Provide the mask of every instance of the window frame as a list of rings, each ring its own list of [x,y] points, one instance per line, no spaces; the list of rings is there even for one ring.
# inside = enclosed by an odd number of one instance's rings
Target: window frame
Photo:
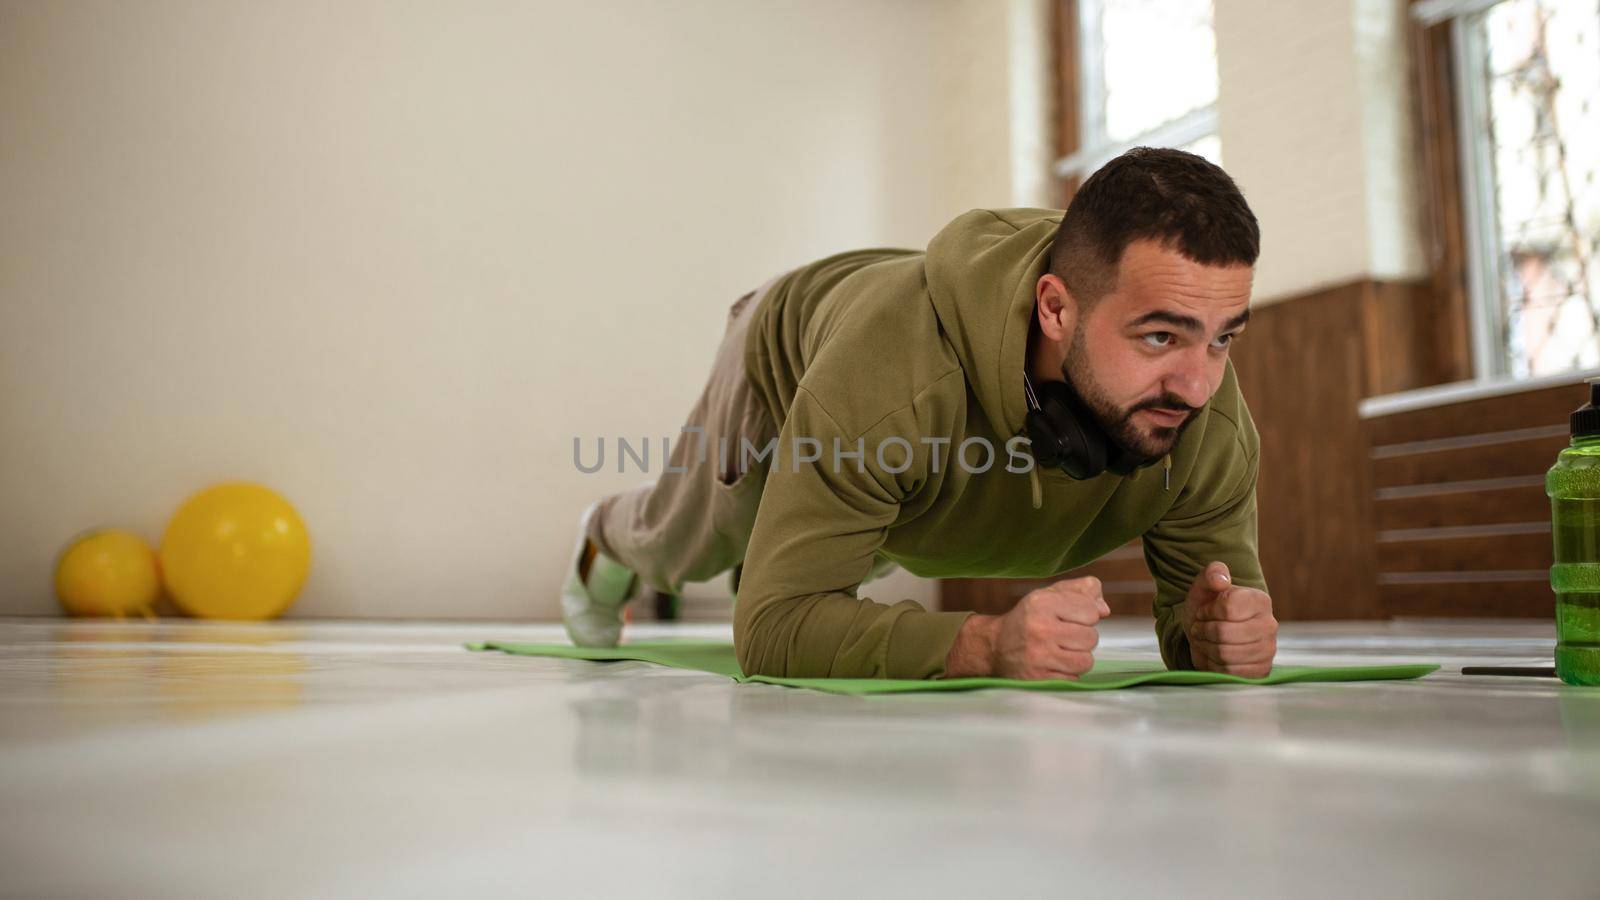
[[[1482,382],[1526,380],[1513,373],[1508,337],[1509,325],[1502,288],[1503,276],[1492,139],[1489,129],[1469,125],[1487,120],[1489,105],[1486,87],[1476,75],[1487,49],[1480,30],[1470,26],[1469,19],[1499,4],[1502,0],[1411,0],[1410,15],[1419,34],[1418,64],[1424,98],[1423,115],[1427,118],[1430,74],[1436,91],[1434,116],[1449,116],[1449,123],[1434,122],[1435,130],[1449,133],[1451,146],[1436,148],[1454,156],[1447,161],[1425,155],[1426,175],[1435,191],[1444,188],[1440,165],[1454,169],[1454,197],[1441,198],[1454,208],[1453,262],[1457,268],[1455,288],[1465,320],[1464,348],[1469,370],[1461,376]],[[1428,72],[1430,64],[1448,73]],[[1441,197],[1432,198],[1438,208]]]
[[[1442,30],[1447,40],[1449,56],[1448,108],[1440,111],[1452,116],[1454,127],[1458,199],[1464,300],[1471,371],[1478,380],[1509,378],[1511,369],[1505,348],[1506,324],[1500,310],[1498,242],[1493,233],[1496,217],[1490,138],[1486,129],[1466,127],[1487,114],[1487,98],[1480,80],[1473,77],[1477,60],[1486,49],[1477,31],[1467,26],[1469,18],[1496,5],[1502,0],[1417,0],[1411,7],[1412,18],[1421,28]]]
[[[1089,38],[1101,33],[1104,0],[1060,0],[1056,6],[1058,53],[1062,59],[1062,119],[1072,119],[1070,129],[1063,124],[1060,155],[1051,168],[1054,175],[1068,185],[1068,193],[1094,170],[1127,150],[1139,146],[1182,147],[1218,133],[1216,102],[1197,108],[1124,140],[1112,140],[1104,131],[1105,81],[1100,42]]]

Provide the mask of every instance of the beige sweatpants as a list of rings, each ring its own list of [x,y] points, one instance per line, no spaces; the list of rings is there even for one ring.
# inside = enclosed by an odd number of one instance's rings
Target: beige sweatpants
[[[602,499],[590,519],[589,536],[599,550],[637,573],[643,583],[663,593],[680,593],[685,582],[709,580],[742,562],[754,523],[771,456],[741,472],[740,438],[759,449],[778,436],[777,426],[747,378],[744,356],[745,341],[752,314],[777,276],[739,298],[731,307],[707,383],[684,426],[704,428],[703,436],[691,432],[675,435],[665,467],[658,458],[648,461],[655,481]],[[719,455],[719,445],[730,449]]]
[[[589,521],[589,537],[599,550],[637,573],[644,584],[664,593],[680,594],[685,582],[709,580],[743,562],[773,454],[763,456],[758,452],[779,435],[777,425],[747,378],[744,354],[748,326],[762,298],[780,274],[739,298],[729,309],[726,326],[707,383],[683,426],[704,428],[703,437],[692,432],[675,435],[665,468],[657,458],[649,461],[656,480],[601,500]],[[867,580],[883,576],[895,568],[888,560],[880,556]],[[755,452],[741,453],[741,440],[747,440]]]

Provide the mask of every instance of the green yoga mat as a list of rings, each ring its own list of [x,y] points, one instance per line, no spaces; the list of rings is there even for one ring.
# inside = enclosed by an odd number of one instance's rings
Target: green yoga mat
[[[1097,661],[1092,670],[1077,680],[1030,681],[988,677],[925,680],[829,678],[791,678],[742,675],[731,643],[711,642],[643,641],[610,648],[583,648],[565,644],[540,644],[491,641],[466,645],[471,650],[497,650],[512,654],[598,661],[639,661],[721,675],[742,683],[763,683],[852,695],[942,691],[960,691],[993,688],[1045,691],[1109,690],[1143,685],[1264,684],[1411,679],[1420,677],[1440,668],[1432,664],[1333,667],[1275,666],[1266,677],[1253,679],[1209,672],[1165,670],[1159,663],[1109,660]]]

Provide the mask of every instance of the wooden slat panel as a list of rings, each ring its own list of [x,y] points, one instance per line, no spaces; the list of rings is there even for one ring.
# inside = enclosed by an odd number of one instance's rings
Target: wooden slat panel
[[[1376,487],[1398,486],[1542,474],[1553,464],[1560,451],[1570,445],[1569,437],[1558,436],[1506,443],[1392,457],[1373,461],[1373,478]],[[1512,400],[1504,405],[1517,405]]]
[[[1363,299],[1363,334],[1366,364],[1363,396],[1371,396],[1399,392],[1437,383],[1428,367],[1427,335],[1432,329],[1433,298],[1429,287],[1422,283],[1377,281],[1366,284]]]
[[[1386,615],[1543,617],[1553,615],[1554,602],[1545,575],[1553,556],[1543,475],[1569,441],[1562,427],[1570,410],[1581,402],[1581,390],[1565,387],[1508,394],[1396,414],[1368,421],[1375,495],[1373,506],[1380,598]]]
[[[1378,569],[1380,573],[1547,569],[1554,563],[1551,534],[1539,533],[1417,541],[1381,542],[1377,545]]]
[[[1550,388],[1402,412],[1366,420],[1373,447],[1406,442],[1562,424],[1567,423],[1571,412],[1585,402],[1586,396],[1581,381],[1575,377],[1572,384]]]
[[[1152,577],[1142,557],[1135,559],[1119,559],[1115,560],[1103,559],[1086,566],[1063,574],[1054,580],[1092,575],[1108,582],[1149,581]]]
[[[939,581],[939,609],[946,611],[971,611],[986,614],[993,614],[999,611],[991,598],[992,592],[989,579],[961,578],[946,578]]]
[[[1528,486],[1495,490],[1455,492],[1444,494],[1376,500],[1374,504],[1376,529],[1380,531],[1517,522],[1549,521],[1550,512],[1549,501],[1542,488]]]
[[[1381,585],[1378,590],[1386,614],[1397,616],[1439,616],[1551,618],[1554,614],[1555,596],[1547,583],[1526,581],[1496,583]]]
[[[1255,309],[1249,330],[1231,349],[1232,362],[1251,415],[1260,434],[1261,460],[1258,484],[1258,542],[1261,561],[1279,619],[1373,618],[1378,615],[1371,519],[1371,470],[1357,406],[1368,378],[1362,322],[1368,283],[1359,282]]]

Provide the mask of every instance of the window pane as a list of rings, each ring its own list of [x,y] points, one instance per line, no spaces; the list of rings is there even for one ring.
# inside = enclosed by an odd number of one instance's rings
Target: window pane
[[[1193,110],[1213,104],[1218,91],[1211,0],[1102,0],[1101,27],[1105,97],[1104,113],[1107,136],[1114,141],[1124,141]]]
[[[1501,300],[1510,372],[1523,377],[1600,365],[1600,187],[1596,183],[1600,154],[1600,5],[1593,0],[1505,0],[1477,18],[1487,52],[1484,70],[1496,215],[1493,225],[1498,244]]]

